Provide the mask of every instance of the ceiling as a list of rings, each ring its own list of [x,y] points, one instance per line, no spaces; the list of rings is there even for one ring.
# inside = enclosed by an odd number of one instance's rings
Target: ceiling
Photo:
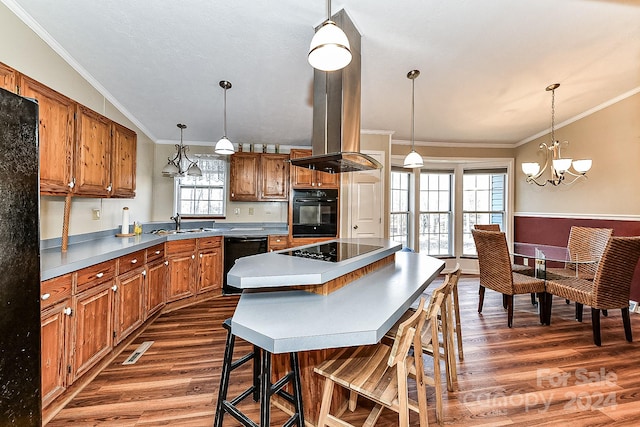
[[[556,125],[603,105],[640,91],[640,0],[338,0],[332,3],[333,13],[344,8],[362,34],[362,129],[393,131],[393,140],[410,140],[411,82],[405,75],[414,68],[422,71],[415,83],[415,141],[466,143],[511,146],[546,131],[550,125],[551,96],[544,88],[555,81],[562,84],[556,92]],[[225,78],[234,85],[227,93],[227,133],[232,142],[307,145],[311,143],[313,70],[305,58],[315,27],[326,18],[326,4],[323,0],[235,1],[190,0],[112,0],[99,2],[76,0],[2,0],[156,143],[180,139],[176,123],[188,124],[183,137],[188,142],[218,140],[223,133],[223,91],[217,83]]]

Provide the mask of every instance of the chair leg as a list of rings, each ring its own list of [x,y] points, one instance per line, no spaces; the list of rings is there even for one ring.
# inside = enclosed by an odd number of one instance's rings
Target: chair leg
[[[478,313],[481,313],[482,311],[484,298],[485,292],[485,287],[481,285],[479,287],[479,298]]]
[[[569,299],[565,299],[566,304],[570,304],[570,300]]]
[[[582,322],[583,316],[583,304],[576,302],[575,315],[575,317],[578,322]]]
[[[334,383],[331,379],[327,378],[325,380],[320,411],[318,419],[317,427],[323,427],[327,425],[327,421],[331,404],[334,387]]]
[[[630,320],[629,309],[630,308],[626,307],[621,309],[623,322],[625,333],[626,340],[629,342],[632,342],[632,333]]]
[[[458,360],[463,361],[464,359],[462,337],[462,334],[460,316],[460,311],[458,295],[457,283],[453,291],[454,310],[455,320],[455,327],[456,339],[458,351]]]
[[[545,292],[539,292],[537,297],[539,302],[538,305],[540,323],[541,325],[545,325],[547,320],[546,314],[545,309],[546,311],[546,298],[547,296]]]
[[[602,313],[604,317],[608,317],[608,312],[605,308],[604,310],[603,308]]]
[[[546,325],[550,325],[551,317],[551,311],[552,307],[553,295],[549,293],[548,292],[545,296],[545,307]]]
[[[506,309],[508,308],[507,294],[503,294],[502,298],[503,302],[503,308]]]
[[[601,346],[600,322],[600,309],[595,308],[591,308],[592,324],[594,344],[598,346]]]
[[[510,328],[512,327],[513,319],[513,295],[506,295],[507,304],[508,318],[508,327]]]
[[[534,306],[538,304],[537,300],[536,299],[536,295],[535,293],[531,293],[530,295],[531,299],[532,306],[533,304]]]

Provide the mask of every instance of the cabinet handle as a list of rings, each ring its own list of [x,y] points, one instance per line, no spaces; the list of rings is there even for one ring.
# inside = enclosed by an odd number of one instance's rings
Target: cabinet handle
[[[162,252],[159,250],[158,250],[154,252],[156,253],[154,254],[158,255]]]
[[[146,277],[147,273],[146,269],[145,271],[144,269],[141,274],[142,274],[142,276]]]
[[[136,264],[137,263],[137,259],[133,259],[132,261],[131,259],[131,264]]]
[[[232,198],[236,196],[235,195],[232,191],[231,196]]]
[[[75,187],[75,183],[76,179],[74,177],[71,182],[70,180],[69,184],[68,182],[68,187],[72,189]]]
[[[319,186],[320,186],[323,184],[321,183],[316,184]]]
[[[50,293],[46,293],[41,296],[41,300],[44,301],[50,298]]]
[[[193,253],[192,255],[192,259],[195,259],[195,255]]]
[[[110,192],[112,191],[112,183],[110,183],[106,188],[107,191]]]
[[[312,183],[312,187],[316,185],[315,183]]]
[[[165,261],[164,264],[166,266],[170,265],[169,264],[169,261]]]
[[[115,293],[118,289],[118,286],[114,284],[111,288]]]
[[[202,258],[203,258],[203,254],[199,254],[199,257]]]
[[[63,314],[68,315],[66,316],[71,316],[72,312],[72,309],[69,307],[67,307],[63,309]]]
[[[97,278],[101,278],[105,275],[103,274],[105,273],[101,272],[97,274],[96,275]]]

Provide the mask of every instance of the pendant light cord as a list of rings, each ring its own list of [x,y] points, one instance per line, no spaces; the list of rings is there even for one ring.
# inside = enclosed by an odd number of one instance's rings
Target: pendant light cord
[[[224,91],[224,103],[223,122],[223,135],[226,139],[227,135],[227,110],[226,105],[227,107],[227,89],[225,86]]]
[[[412,150],[412,151],[416,151],[414,149],[414,128],[415,116],[414,112],[415,102],[415,78],[413,78],[412,81],[412,95],[411,112],[412,116],[411,127]]]
[[[551,131],[552,143],[556,142],[554,130],[555,126],[555,89],[556,88],[552,89],[552,104],[551,125]]]

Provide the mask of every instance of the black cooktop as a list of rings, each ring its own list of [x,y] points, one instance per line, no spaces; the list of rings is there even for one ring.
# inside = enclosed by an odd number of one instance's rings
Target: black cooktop
[[[327,242],[299,249],[290,250],[286,252],[282,252],[282,254],[331,262],[340,262],[381,248],[381,246],[368,245],[364,244],[339,242]]]

